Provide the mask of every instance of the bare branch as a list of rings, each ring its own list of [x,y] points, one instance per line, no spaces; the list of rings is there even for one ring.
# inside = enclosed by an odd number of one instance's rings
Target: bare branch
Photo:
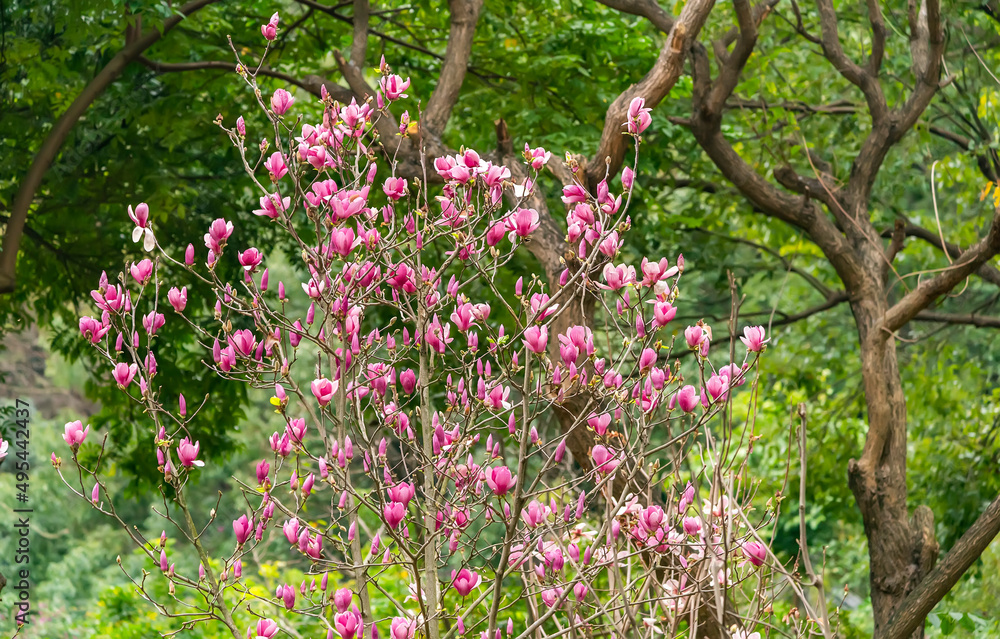
[[[188,16],[215,0],[194,0],[179,8],[176,14],[165,20],[161,31],[153,30],[143,36],[133,27],[129,33],[129,42],[109,61],[63,113],[49,132],[18,189],[5,231],[0,256],[0,294],[13,292],[16,284],[16,269],[17,255],[30,207],[46,173],[72,129],[90,106],[121,74],[128,65],[139,57]]]
[[[262,67],[256,71],[256,75],[278,79],[300,88],[318,97],[321,93],[320,86],[325,85],[329,93],[336,99],[342,102],[349,102],[354,95],[351,91],[331,81],[326,81],[315,75],[308,75],[301,79],[267,67]],[[179,63],[169,63],[150,59],[143,56],[138,59],[140,63],[158,73],[167,73],[184,72],[200,70],[215,70],[229,72],[234,72],[235,68],[232,62],[220,61],[203,61]]]

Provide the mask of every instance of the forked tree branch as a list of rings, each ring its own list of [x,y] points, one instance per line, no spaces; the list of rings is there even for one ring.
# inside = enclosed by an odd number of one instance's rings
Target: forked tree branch
[[[922,625],[926,617],[951,589],[984,551],[1000,532],[1000,497],[997,497],[936,566],[920,582],[916,587],[902,602],[890,618],[882,636],[886,639],[907,639]]]
[[[956,257],[962,254],[964,250],[960,245],[946,241],[942,242],[941,234],[908,222],[903,229],[906,236],[918,238],[943,252],[950,258]],[[1000,269],[985,262],[977,269],[976,274],[983,280],[1000,287]]]
[[[121,74],[128,65],[134,61],[189,15],[210,4],[216,0],[193,0],[178,9],[177,14],[165,20],[161,31],[153,30],[144,35],[139,34],[136,27],[130,27],[128,42],[101,70],[87,85],[55,123],[36,154],[28,171],[19,185],[4,234],[0,259],[0,294],[13,292],[16,285],[16,269],[17,257],[27,217],[37,191],[45,175],[72,129],[90,106]]]
[[[886,312],[882,325],[887,337],[899,329],[920,312],[929,306],[940,296],[949,292],[964,279],[978,270],[1000,251],[1000,208],[995,213],[987,235],[958,256],[954,263],[948,269],[934,277],[923,282],[904,296]]]

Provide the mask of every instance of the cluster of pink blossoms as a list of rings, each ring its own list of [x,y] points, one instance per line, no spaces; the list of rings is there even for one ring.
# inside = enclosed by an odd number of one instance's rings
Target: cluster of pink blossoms
[[[528,203],[552,154],[525,144],[522,167],[467,149],[432,159],[426,168],[444,182],[437,195],[375,160],[375,122],[411,89],[410,80],[392,74],[383,59],[375,100],[341,105],[322,93],[322,120],[289,130],[295,96],[280,88],[261,104],[275,135],[249,147],[243,116],[227,133],[261,191],[253,223],[274,224],[297,243],[298,282],[272,284],[266,254],[254,246],[230,248],[237,222],[219,217],[206,230],[201,262],[192,242],[179,260],[167,254],[135,262],[113,282],[104,274],[92,295],[101,317],[82,317],[79,329],[109,365],[110,379],[155,417],[153,449],[163,480],[181,491],[205,454],[192,432],[204,427],[180,396],[176,409],[168,408],[155,382],[159,332],[167,321],[185,322],[212,354],[208,364],[219,376],[275,391],[271,401],[283,425],[269,435],[253,481],[240,482],[249,511],[232,520],[235,547],[216,569],[202,561],[197,579],[178,577],[166,554],[166,540],[147,552],[174,586],[244,596],[243,561],[272,540],[309,575],[298,587],[282,582],[267,604],[324,620],[330,637],[375,639],[381,622],[393,639],[412,639],[416,631],[449,617],[461,631],[475,629],[486,639],[500,639],[502,628],[465,599],[499,598],[515,578],[546,615],[565,614],[570,623],[596,630],[614,622],[599,612],[609,606],[633,606],[649,619],[678,619],[707,588],[738,583],[767,561],[768,552],[745,513],[740,492],[705,475],[659,501],[635,482],[644,474],[665,478],[650,436],[655,431],[693,438],[733,399],[767,342],[761,326],[745,329],[746,359],[714,367],[708,358],[712,334],[701,322],[679,333],[695,356],[690,385],[668,349],[685,259],[642,259],[638,266],[620,262],[635,174],[626,166],[617,195],[606,178],[592,194],[578,182],[563,187],[568,251],[558,283],[520,276],[510,289],[496,270],[521,258],[544,220]],[[393,567],[406,567],[415,606],[396,601],[398,614],[384,620],[373,617],[374,581]],[[653,604],[606,585],[610,575],[643,567],[650,556],[662,572]],[[566,321],[575,290],[599,297],[600,322]],[[636,97],[623,127],[636,138],[650,125],[649,109]],[[128,212],[147,251],[156,248],[146,204]],[[90,431],[71,421],[63,436],[75,456]],[[279,623],[262,617],[246,636],[274,638]],[[225,256],[239,266],[240,277],[230,283],[219,276]],[[353,590],[328,588],[331,572],[354,578]],[[156,294],[161,280],[179,280],[183,273],[190,285],[173,286],[163,299]],[[277,36],[278,14],[260,29],[268,42]],[[101,509],[99,476],[92,468],[94,506]],[[213,297],[194,300],[195,281]],[[570,439],[573,432],[588,442],[581,448]],[[164,298],[173,314],[159,312]]]

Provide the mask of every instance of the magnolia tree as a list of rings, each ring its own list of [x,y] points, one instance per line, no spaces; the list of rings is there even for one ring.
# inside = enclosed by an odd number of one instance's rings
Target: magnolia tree
[[[779,499],[754,512],[755,484],[746,474],[753,433],[752,395],[734,404],[735,393],[757,393],[756,370],[767,341],[762,327],[744,328],[740,356],[711,354],[711,327],[674,325],[684,258],[643,259],[638,267],[615,262],[628,224],[634,166],[623,169],[617,195],[606,177],[592,194],[581,180],[564,188],[566,235],[577,254],[557,282],[500,276],[538,228],[538,213],[526,205],[550,153],[526,146],[519,180],[500,162],[471,150],[425,160],[423,180],[397,178],[392,158],[377,157],[378,122],[410,86],[382,62],[378,95],[367,103],[340,104],[324,93],[318,122],[302,124],[289,91],[263,95],[249,66],[237,66],[270,123],[265,137],[252,144],[242,116],[229,129],[218,119],[260,195],[260,207],[246,223],[274,225],[297,245],[298,282],[270,282],[264,250],[229,244],[235,222],[220,218],[178,258],[161,249],[145,203],[129,208],[136,240],[149,254],[115,277],[103,276],[93,294],[97,316],[80,318],[80,331],[105,361],[115,384],[148,415],[150,460],[161,471],[167,527],[184,542],[167,548],[167,534],[148,540],[117,511],[101,474],[104,447],[94,463],[83,463],[76,453],[90,431],[77,421],[65,426],[74,466],[71,474],[54,453],[51,460],[73,492],[119,523],[157,569],[129,578],[162,614],[177,616],[178,631],[202,623],[222,623],[235,638],[268,638],[322,627],[328,638],[446,639],[475,632],[485,639],[573,636],[733,636],[831,634],[821,593],[816,604],[768,548]],[[217,532],[216,510],[187,500],[206,453],[188,430],[201,409],[162,395],[157,385],[158,330],[167,322],[186,322],[206,351],[205,364],[223,378],[269,391],[285,427],[267,438],[255,473],[234,479],[247,512],[232,522],[226,555],[211,556],[205,536]],[[243,566],[265,550],[307,572],[302,583],[277,583],[272,597],[248,585]],[[602,328],[555,326],[579,290],[594,299]],[[214,318],[193,317],[185,284],[197,281],[214,291]],[[621,127],[636,151],[651,118],[638,97]],[[569,458],[566,438],[583,429],[594,439],[586,460]],[[225,282],[216,266],[234,252],[244,276]],[[148,585],[158,571],[179,607],[155,598]],[[197,552],[198,573],[182,574],[171,553]],[[792,612],[777,616],[771,602],[790,588]],[[410,596],[400,598],[384,581],[404,573]],[[269,43],[279,28],[277,13],[261,30]],[[569,429],[551,415],[576,407]],[[399,136],[414,134],[408,113],[401,113]],[[675,333],[687,358],[671,358]],[[328,581],[331,574],[351,587],[336,589]]]

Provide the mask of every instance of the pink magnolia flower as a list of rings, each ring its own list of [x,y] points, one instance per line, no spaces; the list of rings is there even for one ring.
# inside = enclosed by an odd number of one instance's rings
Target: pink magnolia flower
[[[160,327],[161,328],[165,323],[165,318],[163,314],[153,311],[142,317],[142,324],[146,332],[150,335],[154,335]]]
[[[297,517],[287,521],[282,525],[282,531],[286,539],[289,543],[294,544],[297,542],[300,526]]]
[[[261,32],[264,38],[269,41],[273,41],[276,37],[279,20],[279,15],[276,11],[271,17],[268,23],[261,26]]]
[[[353,97],[351,103],[341,108],[339,115],[345,126],[349,129],[353,130],[357,133],[361,133],[371,117],[372,111],[372,107],[367,103],[359,106]]]
[[[138,366],[134,363],[130,365],[123,363],[117,363],[113,369],[112,375],[117,384],[122,388],[128,387],[138,371]]]
[[[340,588],[335,591],[333,598],[334,604],[339,614],[340,613],[346,612],[350,607],[353,597],[353,592],[348,588]]]
[[[236,352],[243,356],[248,357],[253,353],[257,345],[256,339],[252,331],[248,329],[242,329],[236,331],[228,337],[229,344],[233,347]]]
[[[400,177],[388,177],[383,186],[384,193],[392,200],[397,201],[406,195],[407,191],[407,180]]]
[[[452,585],[459,594],[463,597],[468,596],[472,590],[478,587],[482,580],[479,574],[467,568],[462,568],[459,572],[452,571]]]
[[[535,528],[541,525],[548,519],[551,514],[551,508],[536,500],[532,500],[522,511],[522,519],[528,527]]]
[[[286,89],[277,89],[270,100],[273,111],[279,116],[284,114],[293,104],[295,99]]]
[[[639,360],[639,366],[641,371],[648,371],[656,363],[657,357],[656,351],[651,348],[647,348],[642,351]]]
[[[148,259],[144,259],[137,263],[133,263],[130,268],[130,273],[138,284],[143,285],[148,281],[152,274],[153,270],[153,263]]]
[[[683,527],[686,534],[691,535],[696,535],[700,533],[702,529],[702,522],[700,517],[695,516],[693,517],[683,517]]]
[[[279,628],[276,622],[270,619],[263,618],[258,620],[255,627],[249,627],[247,633],[248,639],[272,639],[277,633]]]
[[[130,204],[126,209],[131,220],[135,223],[138,228],[146,229],[148,226],[149,209],[147,203],[141,203],[136,206],[135,211]],[[136,241],[135,235],[132,241]]]
[[[525,144],[524,155],[525,159],[534,170],[539,170],[548,162],[552,154],[541,147],[531,149],[527,143]]]
[[[276,219],[280,217],[282,213],[286,211],[290,205],[291,201],[290,197],[281,198],[277,192],[266,196],[261,196],[259,200],[261,208],[253,211],[254,215]]]
[[[641,97],[636,97],[630,103],[627,114],[627,120],[624,124],[629,132],[635,134],[640,134],[649,127],[651,123],[650,108],[645,107],[645,100]]]
[[[713,375],[705,382],[705,389],[713,401],[718,400],[725,401],[729,385],[729,378],[724,375]]]
[[[277,597],[282,600],[284,605],[287,610],[290,610],[294,608],[296,595],[294,588],[286,584],[282,586],[279,586],[276,592]]]
[[[405,517],[406,511],[406,506],[399,502],[391,502],[383,507],[383,513],[384,520],[389,527],[394,530],[398,527]]]
[[[690,385],[686,385],[677,392],[676,396],[676,400],[680,407],[685,412],[692,412],[697,406],[701,399],[694,386]]]
[[[128,292],[122,286],[121,290],[117,285],[103,285],[101,289],[91,291],[91,295],[100,310],[116,313],[130,305]]]
[[[525,330],[524,334],[523,343],[529,350],[537,354],[541,354],[546,353],[548,336],[548,326],[541,326],[533,325]]]
[[[406,508],[415,494],[415,485],[412,483],[400,482],[387,489],[387,491],[391,501],[400,503]]]
[[[749,562],[755,566],[760,566],[765,562],[767,555],[767,549],[765,545],[755,540],[751,540],[743,544],[742,548],[742,552]]]
[[[233,521],[233,529],[239,545],[243,545],[248,540],[253,528],[252,522],[248,519],[246,515],[242,515],[239,519]]]
[[[410,79],[406,78],[405,80],[398,75],[394,75],[384,76],[380,81],[380,86],[387,99],[391,101],[407,97],[405,91],[410,87]]]
[[[634,266],[625,266],[624,264],[616,266],[609,263],[604,266],[603,274],[607,285],[597,284],[602,288],[608,290],[618,290],[634,283],[636,278],[636,274]]]
[[[512,242],[515,237],[526,237],[536,230],[540,224],[539,214],[534,209],[520,208],[515,212],[511,213],[506,219],[506,226],[509,232],[509,238]]]
[[[183,466],[188,467],[197,466],[199,467],[204,466],[204,462],[197,459],[200,449],[200,442],[196,442],[192,444],[188,438],[183,438],[178,446],[177,451],[178,456]]]
[[[582,185],[576,184],[571,184],[573,185],[564,186],[562,200],[565,204],[580,203],[586,202],[589,196],[586,190]]]
[[[634,182],[635,174],[631,168],[626,166],[622,172],[621,180],[623,188],[627,191],[631,190]]]
[[[690,326],[685,329],[685,339],[690,349],[694,350],[698,350],[707,336],[704,330],[701,326]]]
[[[599,444],[593,447],[591,454],[596,468],[600,473],[607,474],[613,472],[617,467],[621,461],[613,452],[603,445]]]
[[[275,152],[264,162],[264,166],[270,174],[272,181],[276,181],[282,178],[288,171],[288,169],[284,158],[280,152]]]
[[[187,301],[187,292],[186,287],[179,289],[172,287],[169,291],[167,297],[169,302],[176,312],[181,313],[185,309]]]
[[[246,272],[253,272],[262,260],[262,255],[258,249],[252,247],[238,254],[238,260]]]
[[[487,245],[491,247],[496,246],[504,236],[505,230],[505,226],[504,222],[496,222],[487,232],[485,237]]]
[[[490,468],[485,471],[485,480],[487,484],[496,496],[501,497],[505,495],[516,483],[517,476],[512,474],[510,470],[507,466],[500,466],[498,467]]]
[[[564,589],[561,587],[554,587],[542,591],[541,596],[543,602],[547,607],[552,608],[557,603],[564,593]]]
[[[218,218],[212,222],[209,228],[209,232],[204,236],[205,245],[217,255],[222,252],[222,248],[232,233],[234,228],[232,222],[228,222],[222,218]]]
[[[155,239],[151,229],[149,227],[149,210],[147,203],[139,203],[134,210],[130,204],[127,209],[129,216],[136,226],[133,230],[132,237],[133,242],[138,242],[141,238],[143,241],[143,247],[147,252],[152,251],[155,246]]]
[[[245,121],[242,115],[237,118],[236,123],[236,129],[238,134],[242,137],[246,137],[246,128]]]
[[[434,351],[440,354],[445,353],[448,344],[454,341],[454,338],[450,337],[450,324],[446,323],[443,326],[435,315],[428,327],[426,335],[426,342]]]
[[[654,301],[653,312],[653,321],[656,326],[661,328],[667,325],[676,316],[677,310],[669,302],[663,301]]]
[[[765,329],[760,325],[755,327],[744,327],[744,336],[740,337],[741,340],[750,352],[759,352],[763,350],[766,343],[771,340],[765,338]]]
[[[588,425],[595,430],[596,433],[601,436],[605,435],[612,419],[612,417],[608,412],[600,415],[595,414],[588,418]]]
[[[416,386],[416,373],[411,369],[406,369],[400,374],[399,379],[403,389],[406,394],[412,394]]]
[[[65,424],[63,437],[67,444],[73,447],[78,446],[84,442],[89,433],[89,424],[85,429],[81,421],[77,421],[69,422]]]
[[[360,615],[352,611],[337,614],[334,619],[334,627],[342,639],[354,639],[358,633],[359,627],[361,623]]]
[[[511,388],[498,384],[491,388],[484,399],[485,406],[493,410],[505,410],[511,407],[509,400],[510,392]]]
[[[675,266],[671,266],[665,257],[656,262],[643,258],[641,262],[640,270],[643,276],[642,283],[643,286],[652,287],[662,280],[672,277],[678,273],[679,269]]]
[[[328,405],[337,391],[339,383],[335,381],[332,382],[324,377],[311,382],[311,391],[316,398],[320,406],[324,406]]]
[[[99,321],[89,316],[79,318],[79,327],[80,333],[94,344],[99,343],[111,328],[110,325],[106,326]]]
[[[390,628],[390,639],[413,639],[416,628],[416,621],[400,617],[393,617]]]

